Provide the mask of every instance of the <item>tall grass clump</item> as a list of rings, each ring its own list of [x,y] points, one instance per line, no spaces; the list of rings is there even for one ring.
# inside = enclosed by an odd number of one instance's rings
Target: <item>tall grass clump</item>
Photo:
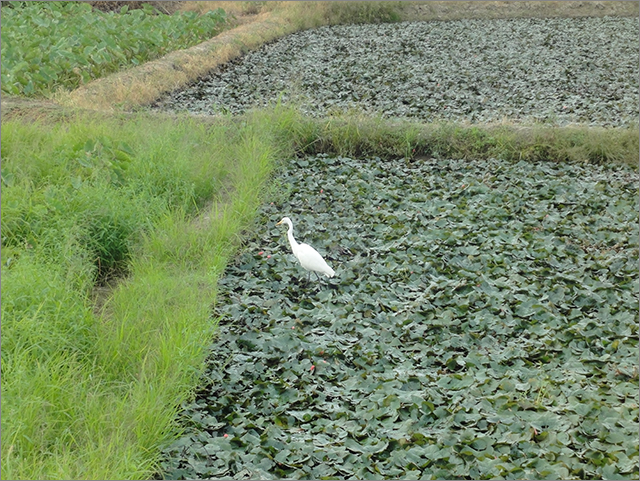
[[[320,2],[325,8],[325,17],[328,24],[357,24],[380,23],[387,23],[400,21],[401,17],[402,2],[398,1],[351,1],[347,2]]]
[[[2,396],[2,478],[7,479],[147,479],[154,472],[160,447],[175,434],[175,411],[194,385],[216,322],[209,316],[217,278],[266,191],[264,185],[276,159],[287,149],[276,136],[274,123],[249,115],[242,124],[227,119],[211,124],[183,118],[155,118],[144,116],[112,118],[71,115],[67,120],[9,121],[2,122],[2,259],[3,273],[2,294]],[[95,304],[97,291],[103,298]]]
[[[639,135],[637,128],[602,128],[579,126],[560,127],[539,125],[531,126],[521,126],[505,124],[493,125],[468,125],[457,123],[444,123],[424,124],[407,120],[391,119],[348,112],[321,119],[314,119],[298,116],[289,131],[295,150],[301,154],[313,155],[319,153],[348,156],[365,157],[376,156],[414,159],[427,157],[465,159],[490,159],[590,163],[604,165],[624,165],[638,169]]]

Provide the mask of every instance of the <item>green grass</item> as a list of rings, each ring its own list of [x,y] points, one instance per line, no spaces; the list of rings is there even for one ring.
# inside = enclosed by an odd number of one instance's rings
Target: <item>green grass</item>
[[[16,120],[3,122],[2,309],[2,396],[2,479],[143,479],[153,473],[160,446],[175,434],[174,418],[177,407],[193,387],[215,324],[208,312],[215,297],[215,282],[262,198],[264,183],[279,153],[271,126],[248,118],[243,126],[229,122],[213,125],[186,119],[160,119],[141,116],[131,119],[72,116],[66,120],[26,123]],[[98,311],[92,302],[96,285],[112,283],[115,278],[121,279]]]
[[[570,130],[542,126],[527,130],[506,126],[481,128],[458,125],[424,125],[345,116],[319,120],[303,118],[295,109],[277,107],[234,118],[203,120],[146,114],[105,116],[51,111],[13,112],[2,124],[2,318],[3,322],[2,355],[2,479],[146,479],[156,471],[160,448],[177,435],[176,411],[196,385],[216,323],[210,316],[218,278],[252,224],[258,205],[279,195],[267,182],[277,162],[292,155],[318,152],[388,157],[522,158],[539,161],[581,161],[638,166],[638,130]]]
[[[311,155],[319,153],[350,156],[404,157],[409,158],[433,157],[463,159],[490,159],[590,163],[606,165],[626,165],[637,169],[639,160],[639,134],[637,128],[602,128],[578,126],[560,127],[546,125],[520,126],[511,124],[489,125],[480,127],[456,123],[442,123],[426,124],[408,121],[386,120],[378,116],[366,116],[359,114],[346,113],[336,115],[323,120],[299,118],[293,137],[297,152]]]

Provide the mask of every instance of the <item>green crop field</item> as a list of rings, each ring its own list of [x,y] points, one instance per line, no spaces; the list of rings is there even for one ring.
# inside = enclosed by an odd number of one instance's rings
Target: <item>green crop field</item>
[[[2,94],[18,94],[30,96],[50,95],[60,89],[69,90],[87,82],[128,66],[136,65],[161,56],[173,50],[188,47],[217,34],[225,26],[226,18],[223,10],[211,11],[201,16],[193,12],[182,12],[172,15],[156,15],[152,7],[128,11],[126,6],[120,13],[95,11],[87,2],[19,2],[3,2],[2,13]]]

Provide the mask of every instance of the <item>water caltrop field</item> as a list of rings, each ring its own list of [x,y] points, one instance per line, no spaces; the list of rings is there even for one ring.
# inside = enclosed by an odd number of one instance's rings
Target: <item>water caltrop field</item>
[[[262,207],[256,232],[221,279],[215,313],[220,325],[197,398],[183,410],[186,433],[166,451],[166,479],[222,478],[251,479],[614,479],[637,477],[637,403],[638,183],[636,174],[593,166],[497,161],[354,159],[321,155],[297,159],[277,178],[283,197]],[[307,275],[290,252],[284,229],[274,226],[283,214],[292,217],[295,237],[316,247],[336,271],[336,278],[307,282]]]
[[[638,115],[638,22],[635,18],[607,17],[603,18],[574,18],[472,19],[442,22],[407,22],[373,25],[338,25],[297,32],[228,63],[187,88],[177,91],[158,102],[159,108],[203,114],[239,113],[277,101],[294,103],[307,115],[322,116],[348,111],[393,118],[402,117],[428,122],[451,121],[483,124],[487,122],[542,123],[553,125],[583,124],[609,126],[637,125]]]

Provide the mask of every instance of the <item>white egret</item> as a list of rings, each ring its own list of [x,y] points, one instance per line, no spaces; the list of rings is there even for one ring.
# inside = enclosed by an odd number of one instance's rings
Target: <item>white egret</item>
[[[318,272],[330,278],[334,276],[335,272],[326,262],[323,258],[314,248],[307,244],[303,243],[298,243],[293,236],[293,228],[292,221],[287,217],[285,217],[275,225],[288,224],[288,229],[287,236],[294,255],[298,260],[303,268],[309,271],[309,277],[313,271],[319,279]]]

